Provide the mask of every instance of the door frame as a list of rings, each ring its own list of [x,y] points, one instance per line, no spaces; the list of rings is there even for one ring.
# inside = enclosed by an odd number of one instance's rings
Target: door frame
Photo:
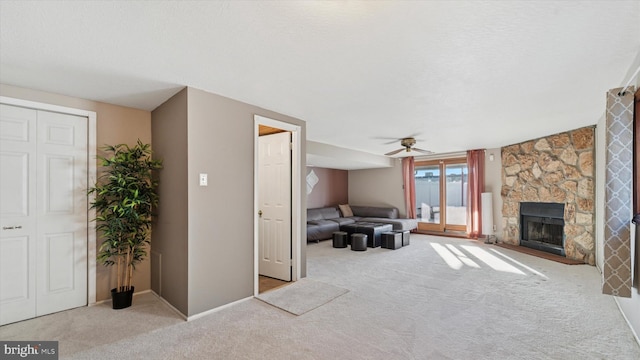
[[[97,132],[96,128],[97,118],[96,112],[80,109],[38,102],[9,97],[4,96],[0,96],[0,103],[10,105],[46,111],[86,117],[88,122],[87,133],[87,187],[97,180],[97,161],[96,157],[97,153]],[[91,209],[89,204],[95,200],[95,194],[88,195],[87,224],[87,305],[96,305],[96,240],[97,236],[95,222],[90,220],[95,218],[95,209]]]
[[[466,225],[457,225],[447,224],[446,203],[446,169],[447,165],[463,164],[467,164],[466,158],[460,157],[452,157],[452,158],[432,160],[415,160],[415,167],[421,166],[438,165],[441,174],[440,177],[439,191],[440,195],[440,224],[422,222],[418,221],[418,231],[433,232],[462,231],[466,232]]]
[[[301,152],[301,127],[296,125],[268,118],[258,115],[254,115],[254,216],[253,220],[254,228],[254,296],[259,295],[259,218],[257,210],[259,207],[259,179],[258,175],[259,147],[258,142],[260,125],[267,126],[284,130],[291,132],[292,149],[291,166],[291,205],[292,217],[291,221],[292,277],[292,282],[297,281],[301,276],[301,193],[301,170],[300,166]]]

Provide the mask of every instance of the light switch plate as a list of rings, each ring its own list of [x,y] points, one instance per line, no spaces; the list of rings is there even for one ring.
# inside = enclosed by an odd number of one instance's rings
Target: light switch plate
[[[208,174],[204,173],[200,173],[199,176],[199,182],[200,186],[208,186]]]

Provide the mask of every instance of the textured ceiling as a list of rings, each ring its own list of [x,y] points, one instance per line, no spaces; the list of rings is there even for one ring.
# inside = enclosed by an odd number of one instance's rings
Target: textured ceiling
[[[477,148],[492,148],[597,123],[605,107],[605,91],[626,81],[633,62],[640,51],[640,1],[512,1],[342,2],[286,1],[209,2],[85,1],[56,2],[0,1],[0,83],[14,85],[149,110],[156,107],[183,86],[191,86],[306,120],[309,140],[379,154],[394,150],[399,146],[388,139],[417,134],[419,147],[440,153]]]

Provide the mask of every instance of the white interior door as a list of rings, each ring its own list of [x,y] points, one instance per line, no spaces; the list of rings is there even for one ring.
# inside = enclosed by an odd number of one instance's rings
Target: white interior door
[[[260,215],[259,220],[259,274],[291,282],[291,169],[291,135],[288,131],[276,134],[259,136],[259,211]]]
[[[36,177],[36,130],[37,110],[19,108],[0,104],[0,325],[22,320],[36,316],[36,238],[37,234],[36,221]]]
[[[0,105],[0,206],[0,325],[88,304],[87,302],[87,121],[85,117],[28,109],[6,105]]]

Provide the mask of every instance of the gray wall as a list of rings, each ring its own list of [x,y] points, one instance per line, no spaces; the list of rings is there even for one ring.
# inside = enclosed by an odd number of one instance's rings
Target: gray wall
[[[163,169],[159,171],[159,201],[158,214],[153,230],[151,265],[151,278],[152,290],[164,298],[183,314],[187,314],[188,308],[188,241],[189,237],[188,226],[189,213],[187,197],[188,193],[187,138],[187,89],[185,88],[153,111],[152,116],[152,129],[154,157],[163,160]]]
[[[253,295],[254,256],[253,219],[253,137],[254,133],[253,114],[245,104],[198,90],[189,88],[188,93],[189,126],[188,175],[189,189],[188,193],[190,213],[189,226],[189,316]],[[206,188],[198,185],[199,173],[209,173],[209,184]]]
[[[166,137],[157,140],[155,146],[173,152],[170,165],[165,157],[165,169],[161,172],[160,185],[165,191],[180,192],[161,200],[163,211],[160,215],[156,236],[163,236],[160,247],[154,249],[162,252],[162,296],[187,316],[192,316],[253,295],[254,287],[254,192],[254,114],[301,126],[301,152],[305,153],[305,125],[303,121],[231,99],[188,87],[152,113],[152,127]],[[306,230],[302,225],[300,233],[302,252],[302,277],[306,276]],[[181,274],[178,285],[174,284],[169,291],[164,285],[167,272]],[[300,209],[306,209],[306,186],[301,186]],[[304,184],[306,161],[302,155],[299,166],[302,170],[299,181]],[[199,173],[208,173],[208,187],[199,186]],[[175,116],[180,125],[159,129],[171,121],[171,116]],[[186,217],[186,223],[173,219],[173,215]],[[306,212],[302,212],[301,224],[306,223]],[[168,181],[164,178],[176,176],[180,179]],[[171,250],[161,248],[171,242]],[[164,223],[160,225],[160,217],[165,217]],[[160,235],[161,229],[170,235]],[[168,185],[175,181],[175,188]],[[180,295],[169,292],[180,291]],[[186,120],[180,117],[186,113]],[[159,158],[162,152],[156,152]]]
[[[349,204],[354,205],[383,206],[390,206],[398,208],[401,217],[405,217],[406,214],[403,187],[402,170],[402,161],[398,159],[393,161],[393,168],[386,168],[359,170],[353,170],[349,171],[348,184],[349,194]]]

